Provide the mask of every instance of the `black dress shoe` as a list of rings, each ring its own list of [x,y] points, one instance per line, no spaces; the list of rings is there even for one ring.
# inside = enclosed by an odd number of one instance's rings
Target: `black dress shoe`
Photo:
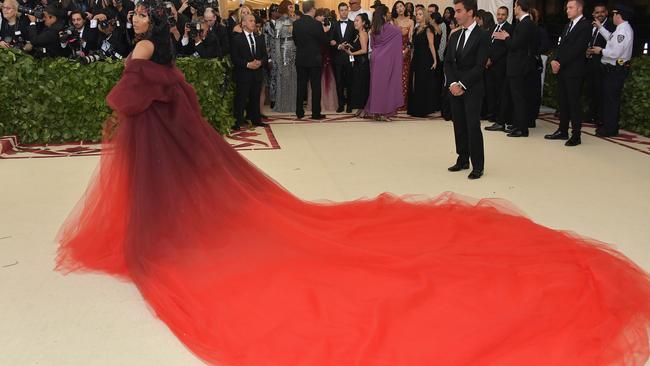
[[[297,119],[302,119],[304,116],[304,112],[297,112],[296,115]]]
[[[344,107],[343,106],[339,106],[336,111],[336,113],[342,113],[344,111]]]
[[[518,129],[516,129],[506,135],[509,137],[527,137],[529,136],[529,132],[527,131],[528,130],[524,131]]]
[[[326,117],[326,115],[322,114],[318,115],[312,115],[311,119],[320,120],[325,119]]]
[[[256,122],[253,122],[253,126],[262,127],[268,127],[268,124],[260,121]]]
[[[353,109],[348,107],[346,110],[346,113],[352,113],[353,111]]]
[[[241,131],[241,125],[237,124],[236,124],[231,128],[232,130],[232,132],[237,132]]]
[[[559,130],[558,130],[551,134],[545,135],[544,138],[550,140],[568,140],[569,138],[568,134],[567,132],[563,132]]]
[[[456,163],[456,164],[448,168],[448,171],[452,172],[456,172],[469,169],[469,163],[462,164],[458,163]]]
[[[468,179],[473,180],[481,178],[482,174],[483,176],[483,171],[476,170],[472,170],[472,172],[468,175]]]
[[[596,129],[596,136],[601,137],[615,137],[619,134],[617,133],[611,133],[607,131],[605,131],[599,128],[600,129]]]
[[[497,123],[494,123],[490,126],[488,126],[484,128],[485,130],[490,131],[505,131],[505,126],[501,124]]]
[[[516,126],[515,128],[514,125],[505,125],[504,132],[509,133],[510,133],[516,130]]]
[[[566,141],[565,146],[576,146],[581,144],[581,140],[580,136],[573,135],[571,138]]]

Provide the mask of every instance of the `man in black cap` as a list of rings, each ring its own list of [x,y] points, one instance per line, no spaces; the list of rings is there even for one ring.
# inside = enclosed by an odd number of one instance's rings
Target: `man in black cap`
[[[620,112],[620,103],[621,95],[625,79],[629,72],[629,64],[632,54],[634,32],[628,21],[632,17],[633,11],[630,7],[622,4],[616,6],[612,12],[613,23],[616,25],[616,29],[612,34],[595,19],[594,26],[599,27],[599,32],[607,41],[605,48],[596,46],[591,48],[591,53],[603,55],[601,61],[604,68],[603,91],[603,125],[597,129],[596,134],[602,137],[609,137],[618,135]]]

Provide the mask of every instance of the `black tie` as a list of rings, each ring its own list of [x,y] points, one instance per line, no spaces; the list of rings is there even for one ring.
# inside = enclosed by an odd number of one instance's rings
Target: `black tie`
[[[573,23],[573,21],[572,21],[568,24],[567,29],[565,35],[565,36],[569,34],[571,30]]]
[[[465,34],[466,28],[461,29],[461,33],[459,43],[457,47],[457,53],[461,53],[463,49],[465,42]]]
[[[253,56],[257,55],[256,54],[254,39],[253,38],[252,33],[249,33],[249,38],[251,50]]]

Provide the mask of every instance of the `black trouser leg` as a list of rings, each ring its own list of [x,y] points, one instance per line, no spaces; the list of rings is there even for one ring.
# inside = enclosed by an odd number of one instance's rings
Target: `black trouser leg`
[[[580,77],[568,78],[565,82],[567,99],[569,103],[569,109],[572,131],[572,135],[580,136],[583,116],[581,103],[582,87],[584,79]]]
[[[491,116],[498,116],[500,112],[499,105],[499,101],[503,94],[502,89],[504,85],[505,75],[505,70],[499,65],[493,64],[491,68],[486,71],[487,97],[487,114]]]
[[[585,91],[589,104],[588,115],[588,119],[598,124],[602,124],[603,94],[603,80],[604,76],[601,63],[597,60],[590,60],[589,65],[589,72],[586,80]]]
[[[464,105],[462,97],[456,97],[451,94],[449,98],[454,131],[454,134],[457,157],[457,163],[462,165],[469,163],[469,141],[467,128],[467,124]]]
[[[603,105],[603,110],[602,119],[603,125],[602,130],[607,134],[615,135],[618,134],[620,115],[620,103],[624,82],[629,72],[628,70],[622,69],[624,70],[607,72],[604,74],[603,87],[603,95],[602,99]]]
[[[338,102],[338,107],[343,109],[344,105],[349,106],[350,100],[350,96],[352,73],[352,68],[350,63],[343,65],[334,65],[334,73],[336,85],[337,94]]]
[[[297,78],[297,86],[296,109],[296,115],[300,117],[304,116],[304,112],[303,103],[305,101],[307,93],[307,84],[309,76],[309,69],[305,67],[296,66]]]
[[[256,81],[251,83],[248,95],[247,115],[252,123],[257,123],[261,122],[260,111],[260,105],[261,85],[261,81]]]
[[[310,83],[312,94],[312,117],[318,117],[321,113],[321,79],[322,67],[308,68],[308,75]]]
[[[526,91],[525,76],[512,76],[508,78],[510,89],[511,98],[513,114],[513,125],[519,130],[526,133],[528,130],[528,116],[527,112],[528,108],[528,103],[526,100]]]
[[[236,89],[235,93],[234,110],[234,115],[236,122],[236,126],[238,127],[242,126],[245,122],[244,117],[244,110],[246,105],[247,99],[250,95],[251,83],[247,82],[238,82],[235,87]]]

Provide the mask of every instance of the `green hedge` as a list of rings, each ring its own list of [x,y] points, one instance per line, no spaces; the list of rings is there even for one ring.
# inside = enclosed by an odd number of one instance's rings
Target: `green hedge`
[[[632,59],[631,71],[625,82],[622,98],[620,127],[626,130],[635,132],[645,136],[650,136],[650,56],[642,56]],[[550,107],[558,108],[557,95],[557,76],[551,73],[550,64],[547,64],[547,70],[544,89],[543,104]],[[583,102],[583,106],[586,110],[587,105]]]
[[[105,97],[120,77],[123,69],[123,61],[110,61],[98,62],[84,66],[63,58],[37,60],[19,51],[0,49],[0,66],[2,73],[0,79],[0,135],[17,135],[22,143],[55,143],[75,141],[97,141],[101,139],[102,123],[112,113],[105,102]],[[234,96],[234,85],[231,79],[231,64],[229,60],[208,60],[192,58],[179,58],[176,63],[196,90],[205,117],[220,133],[225,133],[234,122],[232,115],[232,108]]]

